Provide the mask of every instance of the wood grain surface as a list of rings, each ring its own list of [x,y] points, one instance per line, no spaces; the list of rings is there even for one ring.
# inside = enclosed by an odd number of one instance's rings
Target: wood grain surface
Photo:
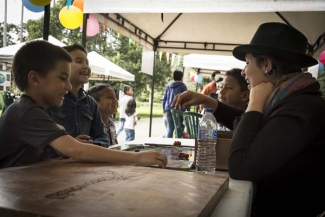
[[[113,165],[94,163],[80,163],[70,160],[61,160],[30,167],[0,171],[0,216],[52,216],[63,217],[76,216],[81,217],[122,216],[153,216],[157,217],[164,216],[168,217],[197,216],[209,216],[228,188],[229,184],[228,176],[198,174],[194,172],[188,172],[147,167]]]

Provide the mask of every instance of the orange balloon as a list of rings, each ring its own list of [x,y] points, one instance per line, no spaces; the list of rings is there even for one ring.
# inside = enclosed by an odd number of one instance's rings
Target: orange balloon
[[[77,7],[82,11],[83,11],[84,7],[84,0],[75,0],[73,3],[73,5]]]

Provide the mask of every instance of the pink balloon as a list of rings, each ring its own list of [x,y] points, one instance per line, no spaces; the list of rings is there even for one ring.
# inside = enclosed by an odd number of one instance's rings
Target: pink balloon
[[[96,35],[99,31],[99,23],[96,18],[92,15],[89,15],[89,18],[87,20],[87,28],[86,35],[88,36],[92,36]]]
[[[319,59],[319,61],[324,64],[325,64],[325,50],[320,54]]]

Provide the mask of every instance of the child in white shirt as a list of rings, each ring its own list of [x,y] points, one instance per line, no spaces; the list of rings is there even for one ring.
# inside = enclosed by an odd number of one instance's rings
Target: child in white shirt
[[[134,127],[135,126],[137,121],[140,120],[140,116],[139,115],[136,111],[136,103],[135,99],[130,99],[128,102],[125,110],[126,118],[124,126],[125,131],[126,135],[125,137],[125,141],[130,141],[134,140],[135,136],[135,132]]]

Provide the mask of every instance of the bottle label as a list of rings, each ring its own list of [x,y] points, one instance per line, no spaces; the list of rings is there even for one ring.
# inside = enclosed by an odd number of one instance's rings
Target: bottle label
[[[217,139],[217,130],[202,130],[202,128],[199,132],[199,137],[197,138],[202,139]]]
[[[215,139],[217,139],[217,130],[213,130],[213,131],[212,135],[213,133],[212,137]]]

